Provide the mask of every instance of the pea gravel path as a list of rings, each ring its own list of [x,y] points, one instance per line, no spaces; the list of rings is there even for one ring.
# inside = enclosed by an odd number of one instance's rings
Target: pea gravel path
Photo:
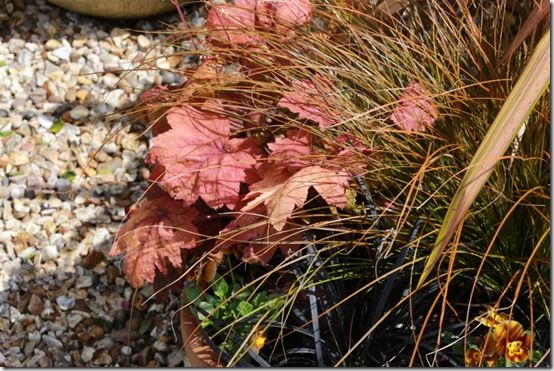
[[[16,367],[157,366],[183,366],[183,357],[171,328],[172,315],[178,307],[178,299],[173,295],[165,305],[149,302],[143,306],[137,305],[153,292],[150,286],[138,292],[131,318],[133,291],[121,276],[118,261],[106,256],[127,207],[137,199],[145,188],[148,170],[142,161],[148,146],[147,139],[138,135],[145,129],[141,124],[125,125],[125,118],[109,115],[133,103],[143,90],[160,83],[179,83],[179,76],[167,70],[185,66],[188,60],[172,57],[151,60],[152,69],[128,74],[119,71],[135,67],[137,62],[174,53],[173,47],[156,45],[160,35],[136,32],[163,28],[162,22],[177,24],[178,18],[171,14],[153,19],[122,23],[85,17],[58,9],[39,0],[5,0],[0,5],[0,361],[0,366]],[[102,148],[94,161],[87,167],[88,156],[101,147],[107,134],[123,126],[124,130]],[[203,19],[196,13],[191,21],[200,23]]]

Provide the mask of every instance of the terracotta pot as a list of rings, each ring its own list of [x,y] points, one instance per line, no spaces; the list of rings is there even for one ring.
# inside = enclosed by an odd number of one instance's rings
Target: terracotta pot
[[[75,12],[87,15],[101,17],[119,19],[127,19],[147,17],[157,15],[175,10],[174,6],[170,0],[46,0],[50,3]],[[191,0],[179,1],[181,3],[191,3]]]
[[[180,312],[181,329],[186,359],[191,367],[220,367],[224,366],[218,361],[218,354],[209,346],[204,342],[199,332],[198,323],[194,316],[188,308],[184,308]]]

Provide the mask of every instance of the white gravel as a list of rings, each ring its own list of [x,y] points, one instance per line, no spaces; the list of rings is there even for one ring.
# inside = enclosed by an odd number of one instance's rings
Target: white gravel
[[[121,277],[118,262],[106,256],[127,207],[137,200],[147,185],[143,178],[149,171],[143,163],[149,140],[140,135],[146,126],[140,123],[128,125],[129,118],[117,113],[136,101],[142,92],[156,84],[181,82],[179,75],[158,68],[185,68],[189,60],[175,56],[175,47],[159,44],[163,34],[139,33],[163,27],[161,20],[169,24],[179,24],[177,15],[167,15],[160,18],[126,23],[89,18],[58,9],[40,0],[7,0],[0,3],[0,225],[0,366],[16,367],[157,366],[182,366],[182,355],[171,331],[172,314],[178,307],[178,300],[173,295],[165,305],[149,303],[141,307],[137,305],[130,319],[133,291]],[[144,287],[136,296],[142,301],[153,293],[152,287]],[[106,144],[107,134],[116,132],[115,138]],[[128,328],[134,340],[128,344],[126,335]],[[194,14],[192,23],[198,23],[201,17]],[[141,70],[131,72],[125,71],[141,65]]]

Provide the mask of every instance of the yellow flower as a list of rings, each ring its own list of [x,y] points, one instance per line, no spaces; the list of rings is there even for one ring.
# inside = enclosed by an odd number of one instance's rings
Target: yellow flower
[[[496,313],[496,312],[493,307],[489,306],[487,306],[488,311],[484,317],[478,317],[477,320],[483,324],[488,327],[493,327],[499,323],[508,320],[508,316],[504,313]]]
[[[489,367],[495,367],[499,357],[496,353],[496,343],[493,337],[489,336],[487,340],[486,336],[484,340],[480,338],[476,338],[476,344],[480,349],[467,349],[465,353],[465,361],[466,367],[476,367],[481,364],[485,364]],[[483,360],[481,363],[481,358]]]
[[[497,355],[505,357],[507,361],[514,363],[524,362],[528,357],[532,339],[529,333],[525,331],[522,325],[517,321],[508,319],[509,317],[504,313],[497,313],[490,307],[487,316],[478,320],[485,325],[492,328],[492,336],[488,336],[486,356],[492,348]],[[473,354],[468,354],[467,359],[476,356]]]
[[[512,341],[507,344],[506,349],[506,359],[514,363],[522,362],[526,360],[529,354],[529,350],[522,341]]]
[[[256,331],[258,332],[254,333],[250,340],[250,349],[256,353],[256,355],[259,351],[265,344],[267,337],[264,331]]]
[[[511,320],[510,321],[506,320],[499,323],[493,327],[493,334],[497,343],[497,353],[500,355],[504,355],[508,361],[517,363],[525,361],[529,354],[529,350],[531,343],[531,337],[528,332],[525,332],[523,327],[519,322]]]

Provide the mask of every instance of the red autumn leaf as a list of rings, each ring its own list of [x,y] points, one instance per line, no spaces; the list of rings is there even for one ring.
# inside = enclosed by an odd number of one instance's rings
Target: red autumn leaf
[[[207,205],[215,209],[227,205],[231,210],[239,199],[240,183],[247,181],[247,171],[255,165],[256,161],[254,155],[257,150],[257,141],[252,138],[242,139],[230,137],[231,124],[228,118],[215,113],[202,111],[188,105],[184,105],[170,110],[166,116],[171,129],[153,139],[153,146],[148,155],[147,161],[165,167],[165,172],[160,184],[173,198],[183,200],[186,206],[191,206],[200,196]],[[205,106],[218,107],[217,102],[211,102]]]
[[[302,240],[297,233],[293,233],[287,226],[283,231],[279,232],[270,224],[266,213],[265,206],[260,205],[249,212],[242,212],[230,223],[219,234],[218,248],[222,250],[229,250],[235,247],[246,245],[241,249],[242,255],[242,260],[249,263],[256,262],[267,264],[271,259],[278,247],[284,255],[287,255],[289,250],[295,251],[299,245],[292,242],[298,242]]]
[[[286,138],[276,138],[274,143],[269,143],[268,147],[270,151],[269,160],[278,167],[284,167],[291,172],[295,172],[312,164],[310,160],[310,156],[312,153],[311,145],[312,139],[312,135],[305,131],[294,130],[288,130]]]
[[[418,83],[410,83],[406,88],[400,97],[397,105],[390,118],[400,128],[409,131],[424,131],[427,127],[432,126],[438,117],[438,113],[435,105],[429,97],[429,93]]]
[[[303,119],[307,119],[318,123],[320,128],[324,130],[340,122],[340,113],[336,111],[332,108],[332,89],[326,80],[321,76],[317,75],[313,78],[319,85],[307,80],[297,81],[292,84],[293,90],[284,94],[278,104],[281,107],[287,108],[291,111],[298,114],[299,118]]]
[[[242,210],[247,211],[252,210],[263,203],[266,207],[270,222],[277,231],[282,231],[287,220],[292,214],[295,207],[302,207],[306,200],[309,188],[313,186],[316,190],[328,204],[344,208],[346,201],[345,191],[348,181],[348,176],[343,172],[326,169],[319,166],[309,166],[293,174],[287,171],[277,171],[268,166],[262,180],[250,186],[250,193],[246,195],[246,199],[252,199]]]
[[[310,21],[313,10],[313,6],[310,0],[258,0],[256,6],[257,20],[259,25],[267,29],[275,26],[280,30],[290,30],[296,26],[300,26]]]
[[[181,249],[191,249],[195,247],[197,229],[191,222],[197,218],[198,214],[195,209],[183,207],[182,203],[174,200],[165,194],[161,196],[143,201],[138,207],[132,211],[129,218],[117,233],[115,242],[109,254],[113,256],[124,253],[124,271],[131,285],[136,288],[142,285],[144,281],[153,282],[156,271],[166,275],[168,263],[177,268],[182,267]]]
[[[368,151],[365,146],[362,150],[356,150],[349,148],[344,149],[338,153],[336,157],[332,158],[329,165],[336,164],[337,168],[343,169],[355,175],[359,175],[365,172],[367,165],[368,161],[363,157]]]
[[[282,27],[299,26],[309,22],[311,19],[311,15],[313,10],[313,6],[310,0],[273,0],[274,14],[275,23],[278,28]]]
[[[256,0],[235,0],[234,4],[220,3],[212,5],[207,17],[206,26],[210,32],[210,37],[214,40],[226,43],[237,44],[260,43],[261,39],[253,33],[255,24],[255,18]]]

